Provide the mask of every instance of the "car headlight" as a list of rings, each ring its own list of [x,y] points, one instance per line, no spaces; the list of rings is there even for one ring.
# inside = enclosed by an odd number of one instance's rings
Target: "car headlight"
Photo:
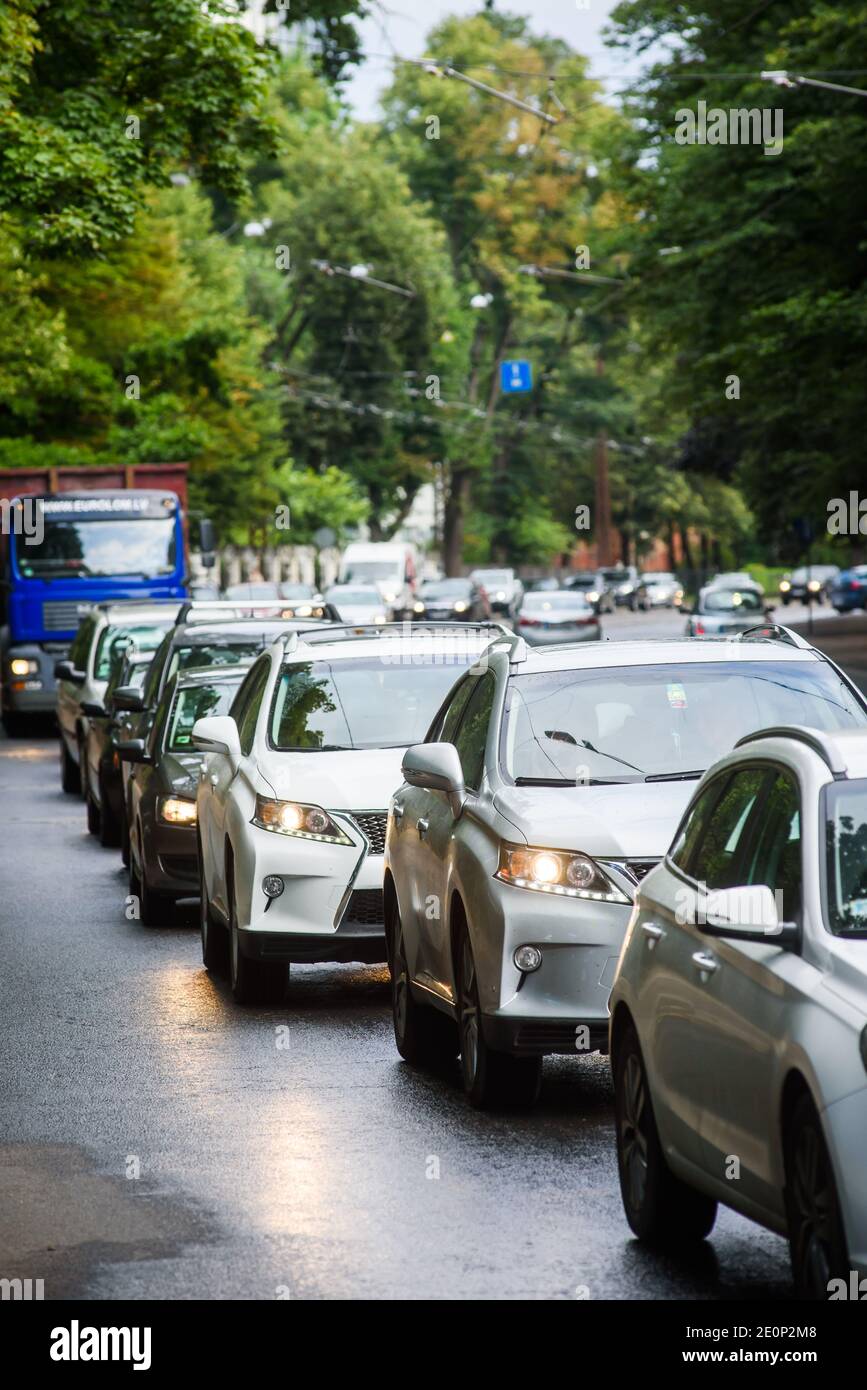
[[[788,592],[791,588],[791,582],[785,579],[780,582],[779,587],[780,592]]]
[[[496,877],[515,886],[551,893],[555,895],[609,902],[629,903],[629,898],[617,888],[594,860],[585,854],[572,852],[503,844],[500,848],[500,858]]]
[[[324,809],[318,806],[268,798],[257,795],[255,811],[252,823],[262,829],[303,839],[350,845],[354,843],[333,820]]]
[[[821,586],[820,582],[816,580],[810,580],[807,585],[808,590],[812,592],[816,592],[820,590]]]
[[[424,613],[425,609],[424,603],[418,601],[413,604],[413,611],[416,613]]]
[[[19,677],[37,673],[39,668],[38,664],[35,660],[20,658],[13,658],[9,664],[10,673],[14,676]]]
[[[468,606],[466,602],[462,600],[458,600],[454,602],[453,607],[455,612],[465,612]]]
[[[392,603],[396,601],[398,595],[396,590],[384,590],[382,593],[383,599],[388,603]]]
[[[182,826],[194,826],[197,822],[197,813],[196,802],[190,799],[175,797],[166,797],[159,800],[158,818],[166,823]]]
[[[503,601],[507,598],[505,591],[498,591],[495,596],[497,601]]]
[[[374,618],[374,624],[381,625],[385,624],[386,620],[385,616],[381,614],[376,614]]]
[[[590,591],[587,595],[588,600],[592,603],[598,601],[600,596],[599,592],[595,591]]]

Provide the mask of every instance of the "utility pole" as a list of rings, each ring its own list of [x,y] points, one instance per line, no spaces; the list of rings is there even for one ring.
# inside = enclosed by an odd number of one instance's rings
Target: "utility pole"
[[[611,535],[612,530],[610,489],[608,463],[608,447],[607,430],[603,426],[597,433],[594,455],[595,459],[595,487],[594,530],[597,552],[597,566],[609,566],[612,562]],[[604,360],[600,348],[596,361],[596,375],[601,378],[604,374]]]

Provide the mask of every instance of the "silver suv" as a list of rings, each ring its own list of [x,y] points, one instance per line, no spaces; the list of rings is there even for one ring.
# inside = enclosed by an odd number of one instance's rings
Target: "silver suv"
[[[800,723],[830,730],[867,727],[867,704],[829,659],[783,629],[764,629],[733,640],[601,643],[532,650],[519,638],[497,641],[450,692],[423,744],[410,748],[403,757],[404,783],[392,797],[385,847],[384,902],[397,1048],[410,1063],[443,1063],[460,1053],[465,1091],[478,1107],[505,1101],[531,1103],[539,1090],[542,1055],[605,1050],[609,997],[637,885],[665,853],[698,778],[739,739],[763,727]]]

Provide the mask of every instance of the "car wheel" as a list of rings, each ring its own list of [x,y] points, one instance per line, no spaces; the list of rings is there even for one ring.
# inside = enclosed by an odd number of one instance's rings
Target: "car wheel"
[[[221,976],[225,975],[228,969],[229,945],[228,934],[224,926],[216,921],[211,910],[206,888],[200,838],[197,843],[199,866],[199,888],[200,902],[199,913],[203,963],[208,971]]]
[[[465,931],[460,942],[458,971],[459,1027],[462,1078],[466,1095],[474,1106],[481,1109],[502,1105],[532,1105],[537,1100],[541,1084],[542,1057],[517,1057],[490,1049],[484,1038],[476,972],[469,934]]]
[[[136,868],[134,849],[130,848],[130,868],[129,872],[130,894],[137,893],[140,903],[140,920],[146,927],[156,927],[174,924],[175,914],[175,899],[172,895],[158,892],[152,889],[148,883],[142,848],[141,828],[139,824],[137,835],[137,841],[139,853],[139,864]]]
[[[122,825],[112,811],[103,780],[100,775],[99,779],[100,797],[100,823],[99,832],[100,844],[105,847],[115,848],[121,844],[122,836]]]
[[[412,996],[401,921],[396,905],[393,910],[391,939],[394,943],[390,965],[392,982],[392,1005],[395,1042],[399,1053],[410,1064],[416,1066],[440,1066],[454,1061],[458,1053],[458,1033],[455,1023],[434,1007],[421,1006]]]
[[[786,1202],[791,1260],[797,1293],[802,1299],[827,1300],[830,1280],[840,1278],[848,1282],[849,1262],[841,1212],[833,1169],[818,1114],[810,1097],[805,1095],[797,1104],[785,1136]]]
[[[61,785],[64,793],[73,794],[80,793],[81,787],[80,770],[68,752],[64,738],[61,733],[60,742]]]
[[[658,1135],[644,1063],[635,1029],[630,1025],[619,1042],[613,1060],[615,1095],[615,1118],[618,1164],[622,1200],[629,1225],[638,1238],[650,1244],[673,1246],[703,1240],[716,1222],[717,1203],[677,1179],[668,1168]]]
[[[101,826],[101,816],[100,809],[96,804],[89,789],[88,789],[85,796],[86,808],[87,829],[90,834],[96,836],[100,836]]]
[[[246,956],[241,952],[234,893],[230,899],[231,919],[229,937],[229,982],[235,1002],[241,1004],[255,1004],[280,1003],[285,990],[287,970],[284,964],[259,961]]]

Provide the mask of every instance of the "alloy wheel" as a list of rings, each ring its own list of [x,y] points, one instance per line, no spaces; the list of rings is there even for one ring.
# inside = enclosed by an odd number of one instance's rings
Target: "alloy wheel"
[[[630,1052],[624,1064],[622,1112],[620,1124],[621,1158],[629,1201],[635,1210],[639,1210],[643,1204],[647,1186],[648,1164],[648,1149],[646,1127],[646,1089],[641,1061],[634,1052]]]
[[[472,1081],[477,1073],[479,1061],[479,1014],[477,996],[475,967],[469,939],[465,934],[462,945],[460,1005],[460,1037],[462,1062],[467,1078]]]
[[[796,1227],[795,1233],[798,1263],[803,1272],[804,1281],[813,1297],[826,1298],[831,1274],[831,1251],[833,1244],[833,1209],[834,1197],[826,1157],[823,1152],[818,1133],[813,1125],[805,1125],[800,1131],[795,1149],[791,1188]]]

